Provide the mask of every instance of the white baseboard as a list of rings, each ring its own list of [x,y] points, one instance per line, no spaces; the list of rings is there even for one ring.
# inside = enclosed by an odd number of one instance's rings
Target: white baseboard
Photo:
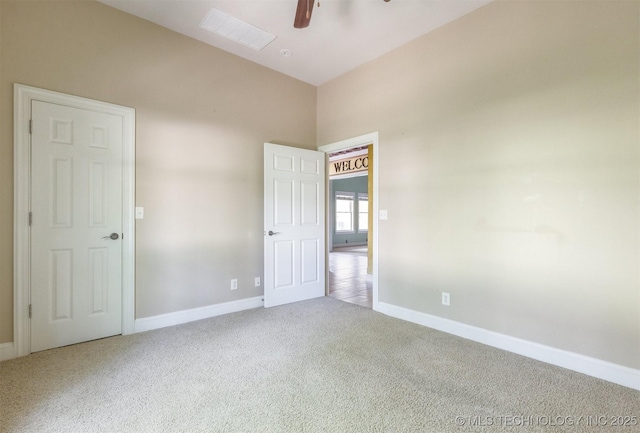
[[[262,307],[264,306],[262,295],[257,297],[250,298],[202,307],[154,316],[135,320],[134,328],[136,333],[177,325],[240,311]]]
[[[377,311],[387,315],[458,336],[484,344],[588,375],[634,389],[640,390],[640,370],[634,369],[583,355],[558,349],[537,343],[517,338],[432,315],[385,303],[379,301]]]
[[[10,343],[6,343],[0,344],[0,361],[8,360],[14,358],[14,343],[12,342]]]
[[[332,249],[336,249],[352,247],[359,246],[367,246],[367,242],[354,242],[352,243],[336,243],[332,244]]]

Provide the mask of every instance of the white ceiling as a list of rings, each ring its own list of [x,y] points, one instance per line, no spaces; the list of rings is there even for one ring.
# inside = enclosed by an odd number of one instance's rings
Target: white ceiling
[[[488,0],[392,0],[388,2],[381,0],[320,0],[320,7],[316,4],[313,10],[310,27],[303,29],[294,29],[293,24],[298,0],[98,0],[103,3],[201,41],[313,85],[320,85],[391,50],[452,21],[492,1]],[[200,24],[212,6],[245,22],[275,35],[276,39],[260,52],[200,28]],[[292,55],[286,58],[280,54],[283,49],[290,50]]]

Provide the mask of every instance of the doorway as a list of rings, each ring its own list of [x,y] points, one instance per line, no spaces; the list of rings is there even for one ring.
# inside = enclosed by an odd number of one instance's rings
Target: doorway
[[[371,273],[368,269],[369,208],[371,203],[369,199],[369,146],[362,146],[329,154],[330,173],[329,180],[330,189],[329,196],[329,206],[330,210],[329,227],[332,248],[329,253],[329,278],[328,295],[333,298],[372,309],[372,282]]]
[[[377,159],[378,133],[376,132],[320,147],[319,150],[327,153],[328,163],[327,190],[327,258],[327,296],[377,310],[378,306],[378,254],[377,247],[378,213],[377,192],[378,188]]]

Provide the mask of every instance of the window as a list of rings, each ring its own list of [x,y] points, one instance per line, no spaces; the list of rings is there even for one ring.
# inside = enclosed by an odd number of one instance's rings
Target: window
[[[335,208],[336,218],[336,232],[354,232],[354,204],[355,194],[348,192],[336,192],[336,204]]]
[[[358,193],[358,232],[368,232],[368,194],[364,193]]]

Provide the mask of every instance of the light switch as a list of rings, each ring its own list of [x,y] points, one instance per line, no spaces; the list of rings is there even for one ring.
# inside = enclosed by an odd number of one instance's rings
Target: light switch
[[[135,207],[135,219],[143,219],[144,217],[144,208],[142,207]]]
[[[387,220],[388,218],[388,211],[386,210],[380,210],[379,213],[379,219],[382,220]]]

